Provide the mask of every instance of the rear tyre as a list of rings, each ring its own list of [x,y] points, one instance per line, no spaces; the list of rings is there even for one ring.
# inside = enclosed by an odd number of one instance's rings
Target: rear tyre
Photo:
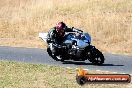
[[[52,56],[52,52],[48,46],[47,51],[48,54],[51,58]]]
[[[47,51],[49,56],[56,61],[60,61],[59,60],[52,52],[48,46]]]
[[[64,62],[64,61],[63,57],[59,56],[55,56],[55,58],[59,61]]]

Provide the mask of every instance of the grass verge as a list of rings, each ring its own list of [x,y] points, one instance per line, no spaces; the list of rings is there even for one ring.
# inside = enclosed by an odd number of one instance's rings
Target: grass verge
[[[76,73],[75,69],[70,69],[62,67],[56,66],[45,65],[39,64],[35,64],[19,62],[5,61],[0,61],[0,88],[81,88],[76,82],[75,77]],[[125,88],[132,87],[132,83],[128,84],[85,84],[85,85],[81,87],[85,88],[114,88]],[[107,72],[102,72],[90,71],[90,73],[101,73],[103,74]]]

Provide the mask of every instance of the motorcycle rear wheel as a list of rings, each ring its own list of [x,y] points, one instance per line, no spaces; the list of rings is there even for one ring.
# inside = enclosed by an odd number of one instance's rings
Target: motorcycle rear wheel
[[[47,51],[50,57],[56,61],[60,61],[63,62],[64,61],[62,57],[54,55],[48,46]]]

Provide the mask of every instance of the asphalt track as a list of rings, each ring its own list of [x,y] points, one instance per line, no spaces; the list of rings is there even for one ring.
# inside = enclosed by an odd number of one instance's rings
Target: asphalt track
[[[98,70],[109,71],[122,73],[126,73],[131,74],[132,72],[132,56],[125,55],[113,54],[108,53],[104,53],[105,59],[105,63],[103,65],[99,66],[92,65],[89,61],[82,62],[68,61],[67,61],[63,63],[58,61],[54,61],[53,59],[49,57],[45,49],[33,48],[14,47],[4,46],[0,46],[0,60],[18,61],[19,61],[31,63],[40,64],[46,64],[51,65],[62,66],[74,68],[79,67],[81,65],[83,68],[91,70]]]

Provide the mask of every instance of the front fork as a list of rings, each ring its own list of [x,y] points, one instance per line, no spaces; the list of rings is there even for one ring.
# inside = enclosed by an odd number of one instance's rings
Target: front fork
[[[89,52],[93,52],[94,50],[95,48],[96,50],[95,46],[90,45],[84,49],[86,50],[84,51]]]
[[[96,50],[95,46],[89,45],[89,46],[85,48],[85,55],[87,59],[91,62],[92,60],[93,55],[94,51],[95,48]]]

